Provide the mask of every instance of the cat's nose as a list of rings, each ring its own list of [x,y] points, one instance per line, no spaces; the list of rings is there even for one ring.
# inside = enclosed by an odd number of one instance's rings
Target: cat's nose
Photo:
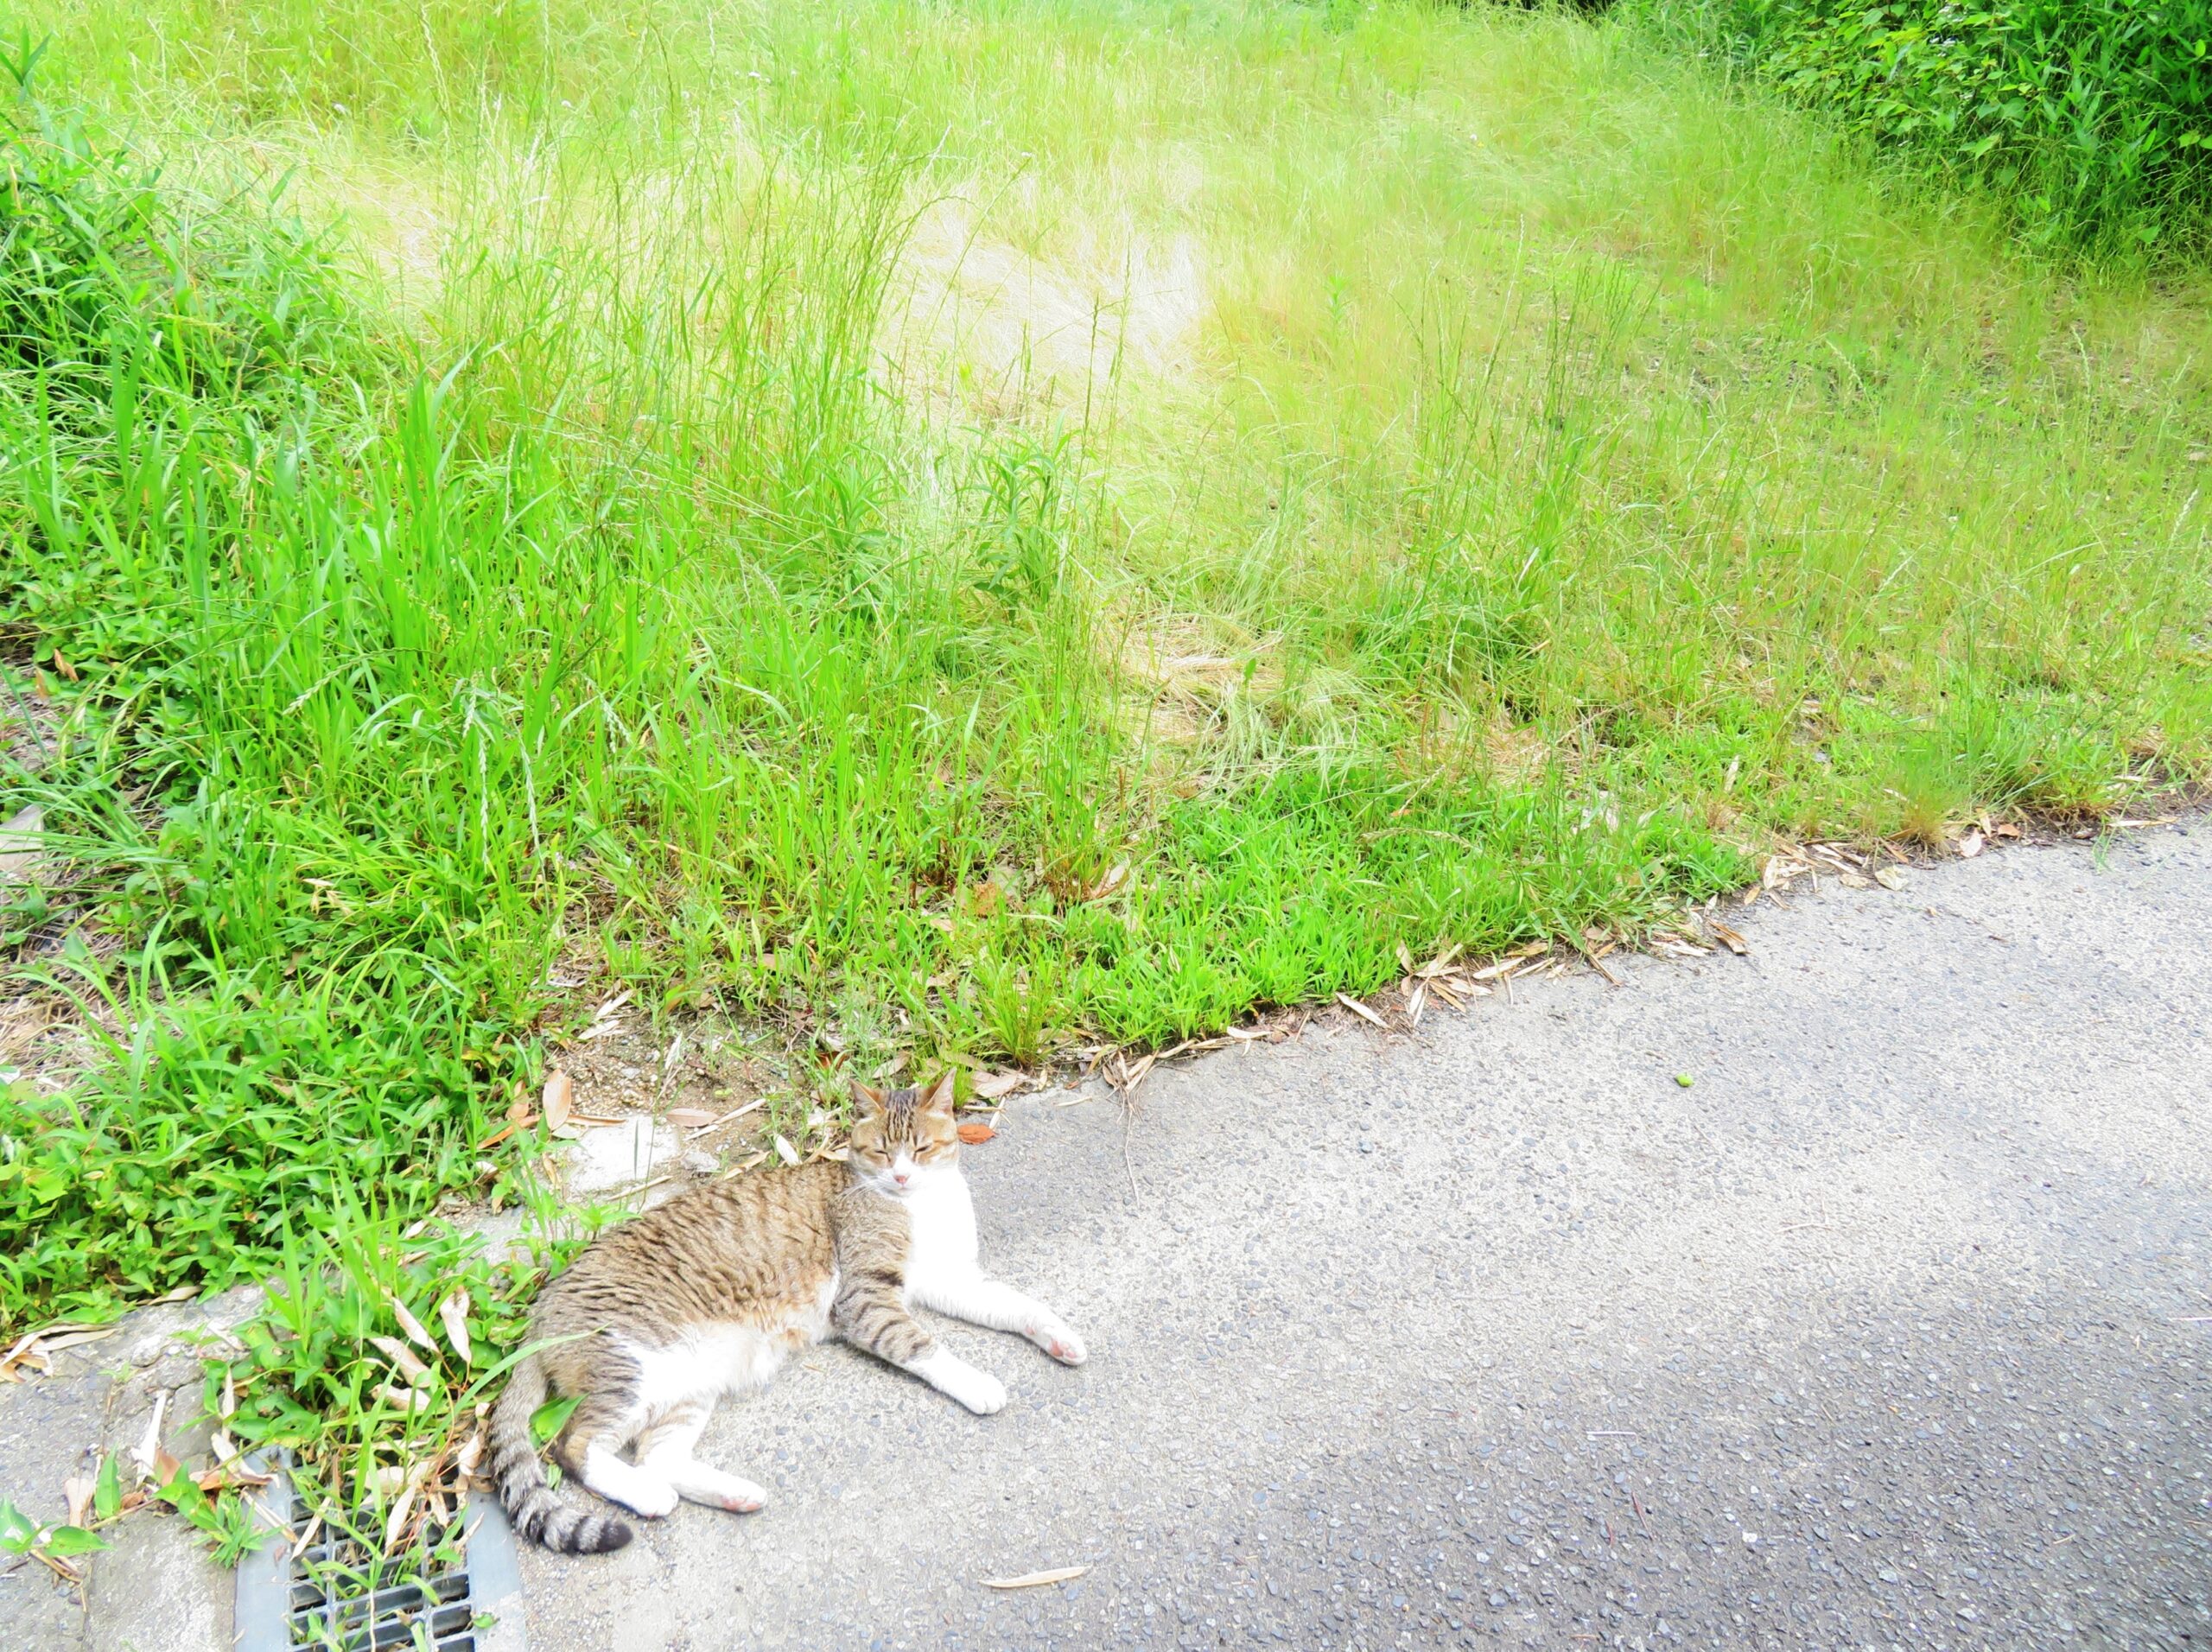
[[[892,1175],[895,1184],[901,1186],[906,1185],[910,1179],[910,1173],[905,1171],[894,1171]]]

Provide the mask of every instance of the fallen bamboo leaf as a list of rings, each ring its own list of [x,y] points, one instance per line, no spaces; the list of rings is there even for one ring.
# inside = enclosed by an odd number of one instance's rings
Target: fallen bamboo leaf
[[[1433,979],[1445,972],[1458,956],[1462,949],[1459,944],[1455,943],[1414,973],[1427,978]]]
[[[411,1483],[404,1486],[391,1508],[385,1525],[382,1547],[387,1553],[391,1552],[404,1524],[416,1492],[416,1486]]]
[[[161,1450],[161,1430],[169,1396],[166,1389],[157,1393],[155,1405],[146,1430],[138,1445],[133,1448],[130,1454],[143,1477],[153,1477],[159,1457],[167,1454]],[[167,1484],[167,1477],[163,1477],[156,1484]]]
[[[449,1343],[465,1368],[473,1363],[472,1348],[466,1318],[472,1301],[469,1293],[464,1287],[454,1290],[440,1303],[437,1312]]]
[[[962,1122],[957,1128],[957,1135],[962,1143],[975,1145],[989,1141],[996,1134],[994,1127],[988,1123],[977,1121]]]
[[[1010,1070],[979,1075],[973,1083],[974,1095],[987,1100],[998,1100],[1012,1093],[1026,1082],[1027,1076],[1019,1071]]]
[[[1588,960],[1593,969],[1599,973],[1612,986],[1618,987],[1625,984],[1624,978],[1605,962],[1601,954],[1594,952],[1588,955]]]
[[[167,1305],[192,1299],[200,1294],[200,1287],[195,1283],[180,1286],[153,1299],[155,1305]]]
[[[1071,1580],[1084,1576],[1090,1568],[1086,1565],[1078,1565],[1020,1575],[1013,1578],[980,1580],[983,1587],[1003,1591],[1041,1586]]]
[[[1404,972],[1408,975],[1413,975],[1415,967],[1410,952],[1402,940],[1395,946],[1395,955]]]
[[[367,1340],[391,1360],[411,1387],[430,1376],[430,1369],[407,1345],[397,1339],[380,1335],[372,1335]]]
[[[573,1081],[565,1070],[556,1069],[547,1078],[543,1092],[542,1109],[550,1127],[556,1129],[568,1121],[573,1105]]]
[[[799,1154],[787,1138],[779,1133],[772,1140],[776,1153],[786,1166],[796,1166],[799,1161]]]
[[[1706,920],[1707,931],[1733,954],[1739,956],[1748,956],[1749,947],[1744,937],[1732,927],[1709,916]]]
[[[470,1435],[455,1452],[454,1466],[458,1474],[465,1480],[474,1476],[484,1446],[484,1439],[480,1432]]]
[[[375,1390],[377,1396],[393,1409],[408,1415],[429,1409],[436,1404],[436,1395],[429,1390],[413,1388],[402,1389],[385,1382]]]
[[[434,1357],[438,1357],[439,1350],[427,1331],[404,1302],[396,1296],[389,1298],[397,1322],[410,1343]]]
[[[699,1128],[713,1125],[716,1121],[716,1115],[705,1110],[690,1108],[671,1109],[665,1115],[668,1122],[680,1128]]]
[[[1387,1030],[1388,1025],[1384,1020],[1368,1007],[1342,992],[1338,992],[1336,997],[1338,1002],[1358,1016],[1376,1026]]]
[[[1125,861],[1117,863],[1084,892],[1081,898],[1082,901],[1088,902],[1107,899],[1121,889],[1128,878],[1131,869],[1130,864]]]
[[[91,1477],[73,1476],[64,1479],[63,1491],[67,1510],[66,1523],[72,1527],[83,1528],[88,1524],[93,1503],[96,1483]]]

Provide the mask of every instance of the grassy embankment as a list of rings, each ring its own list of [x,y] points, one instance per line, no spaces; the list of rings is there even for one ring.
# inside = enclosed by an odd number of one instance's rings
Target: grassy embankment
[[[387,0],[47,0],[29,14],[54,39],[14,111],[0,395],[0,626],[23,709],[0,811],[39,803],[65,856],[8,904],[9,944],[124,1031],[66,1095],[24,1079],[0,1109],[0,1325],[256,1270],[352,1185],[404,1219],[464,1185],[570,981],[627,984],[649,1007],[834,1020],[859,1053],[1033,1058],[1070,1038],[1171,1041],[1265,1005],[1375,989],[1414,952],[1648,926],[1743,880],[1773,841],[1810,835],[1942,840],[1983,810],[2097,817],[2212,765],[2212,562],[2199,495],[2212,423],[2202,282],[2025,263],[1974,203],[1916,194],[1806,117],[1724,87],[1631,26],[1510,10],[1020,3],[397,5]]]

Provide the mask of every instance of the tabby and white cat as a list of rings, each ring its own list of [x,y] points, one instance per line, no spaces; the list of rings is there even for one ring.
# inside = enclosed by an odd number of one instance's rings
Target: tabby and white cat
[[[618,1549],[633,1535],[620,1516],[570,1506],[551,1490],[531,1439],[531,1416],[551,1395],[580,1401],[553,1446],[556,1461],[595,1493],[651,1518],[670,1515],[681,1497],[738,1512],[759,1509],[767,1494],[753,1483],[696,1461],[692,1451],[718,1398],[765,1384],[791,1352],[834,1335],[920,1377],[980,1415],[998,1412],[1007,1397],[1000,1381],[943,1348],[910,1312],[916,1306],[1023,1336],[1071,1366],[1084,1361],[1084,1344],[1054,1312],[981,1272],[971,1198],[959,1164],[950,1072],[927,1090],[854,1088],[859,1109],[848,1159],[754,1173],[690,1191],[602,1233],[537,1302],[529,1341],[544,1345],[518,1366],[489,1422],[490,1471],[518,1531],[550,1548],[573,1554]]]

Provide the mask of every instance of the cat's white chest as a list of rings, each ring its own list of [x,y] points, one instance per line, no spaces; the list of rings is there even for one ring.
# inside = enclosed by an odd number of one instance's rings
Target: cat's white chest
[[[909,1246],[906,1268],[907,1290],[926,1290],[933,1280],[968,1278],[977,1266],[978,1243],[973,1206],[964,1176],[956,1172],[929,1177],[907,1192],[903,1200],[909,1222]]]

